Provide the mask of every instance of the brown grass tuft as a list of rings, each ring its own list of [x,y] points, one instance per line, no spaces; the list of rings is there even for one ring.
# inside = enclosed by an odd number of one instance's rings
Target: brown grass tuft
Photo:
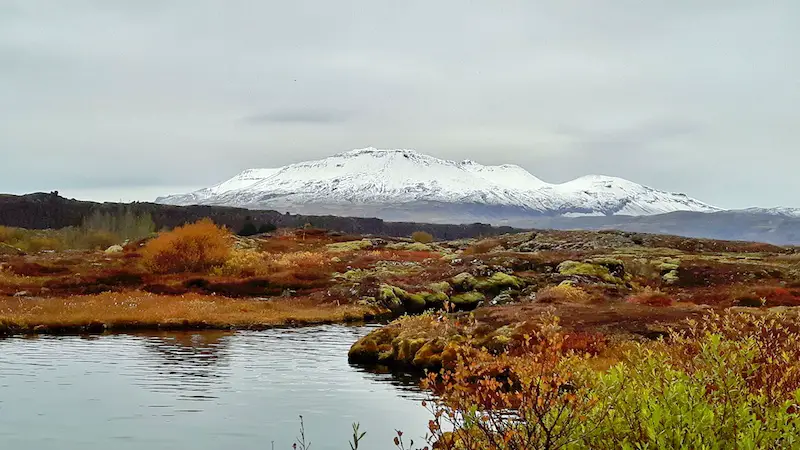
[[[536,301],[540,303],[587,303],[590,299],[589,294],[580,288],[567,284],[562,285],[547,287],[539,291],[536,295]]]

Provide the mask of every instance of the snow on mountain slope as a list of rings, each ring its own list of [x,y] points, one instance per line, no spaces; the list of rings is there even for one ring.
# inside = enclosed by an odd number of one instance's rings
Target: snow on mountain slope
[[[215,196],[223,194],[230,191],[247,188],[260,181],[270,177],[281,169],[266,168],[268,169],[249,169],[244,171],[232,178],[216,185],[186,194],[178,194],[165,197],[159,197],[156,202],[163,198],[168,198],[170,202],[162,202],[177,205],[188,205],[199,204]]]
[[[762,214],[795,218],[800,218],[800,208],[782,207],[765,208],[761,207],[754,207],[741,210],[739,211],[744,212],[758,214]]]
[[[246,171],[227,181],[212,187],[191,193],[157,198],[156,202],[171,204],[205,204],[235,206],[256,209],[276,209],[309,213],[326,213],[342,215],[375,215],[396,218],[395,212],[403,210],[409,218],[419,217],[423,208],[437,220],[467,220],[487,218],[496,223],[505,216],[526,217],[549,215],[649,215],[681,210],[700,211],[714,211],[718,209],[683,195],[660,191],[618,178],[591,175],[561,184],[548,184],[516,165],[485,166],[471,161],[456,162],[437,158],[406,149],[390,150],[367,148],[341,153],[321,160],[301,162],[274,169],[261,169]]]

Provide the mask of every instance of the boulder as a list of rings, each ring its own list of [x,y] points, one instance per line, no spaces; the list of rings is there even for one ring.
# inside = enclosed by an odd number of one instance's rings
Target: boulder
[[[394,327],[384,327],[370,333],[362,338],[352,345],[348,353],[348,358],[350,362],[366,363],[374,363],[386,358],[385,355],[393,355],[393,349],[392,343],[398,337],[400,330]]]
[[[443,292],[434,292],[432,293],[421,293],[423,296],[426,303],[426,308],[431,309],[443,309],[445,302],[450,300],[449,296]]]
[[[559,264],[557,269],[559,274],[567,276],[581,276],[597,278],[610,283],[621,283],[622,280],[612,275],[608,268],[603,265],[583,262],[572,261],[568,260]]]
[[[423,312],[426,308],[426,302],[423,295],[410,293],[398,287],[384,284],[380,288],[379,298],[384,304],[387,307],[393,311],[399,311],[402,307],[408,312],[414,313]]]
[[[461,291],[469,291],[474,289],[478,282],[476,278],[472,274],[465,272],[457,275],[452,278],[450,282],[454,289]]]
[[[484,280],[477,282],[474,289],[483,292],[498,293],[507,289],[521,289],[524,287],[525,283],[518,277],[501,272],[496,272],[490,277]]]
[[[112,254],[121,253],[125,250],[124,249],[121,245],[113,245],[108,248],[105,251],[106,254]]]
[[[454,295],[450,298],[450,302],[454,305],[457,310],[471,310],[477,308],[481,302],[485,301],[486,297],[483,293],[475,291]]]
[[[492,305],[503,305],[513,303],[516,299],[508,292],[504,292],[494,297],[495,298],[489,303]]]

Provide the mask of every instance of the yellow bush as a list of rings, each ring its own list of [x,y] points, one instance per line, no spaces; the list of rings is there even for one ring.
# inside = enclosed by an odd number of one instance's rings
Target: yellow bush
[[[204,219],[195,223],[178,227],[171,231],[163,233],[147,243],[141,252],[144,265],[150,270],[160,273],[201,272],[225,264],[231,253],[231,235],[227,229],[217,226],[209,219]]]
[[[24,232],[22,229],[3,226],[0,226],[0,242],[10,244],[22,240],[24,237]]]
[[[423,231],[417,231],[411,234],[411,238],[416,242],[426,244],[433,242],[434,238],[431,234]]]

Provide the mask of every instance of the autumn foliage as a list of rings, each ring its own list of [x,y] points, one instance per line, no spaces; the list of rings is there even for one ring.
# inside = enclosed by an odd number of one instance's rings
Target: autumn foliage
[[[231,251],[231,235],[225,228],[217,226],[209,219],[204,219],[194,223],[178,227],[171,231],[163,233],[147,243],[141,252],[143,264],[151,271],[157,273],[174,273],[207,271],[213,267],[223,265],[229,258]]]

